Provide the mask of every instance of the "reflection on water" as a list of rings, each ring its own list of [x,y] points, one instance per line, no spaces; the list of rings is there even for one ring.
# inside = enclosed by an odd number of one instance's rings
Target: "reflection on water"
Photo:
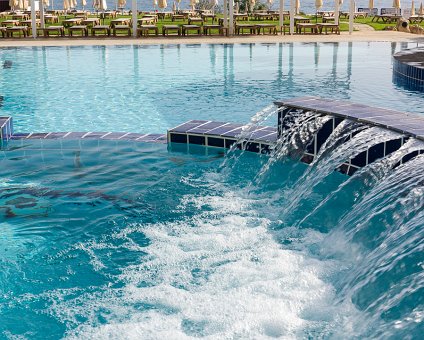
[[[0,114],[14,116],[17,131],[65,131],[69,130],[159,132],[193,118],[197,119],[246,122],[252,114],[276,100],[292,97],[308,95],[345,99],[368,104],[424,114],[423,97],[419,94],[405,90],[392,84],[392,52],[414,45],[406,43],[375,43],[298,43],[254,44],[130,46],[107,47],[103,46],[81,47],[8,48],[0,51],[0,61],[14,60],[13,66],[0,74],[1,94],[3,102]]]

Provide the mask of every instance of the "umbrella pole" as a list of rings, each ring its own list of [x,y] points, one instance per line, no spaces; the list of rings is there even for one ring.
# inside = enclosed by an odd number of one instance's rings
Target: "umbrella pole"
[[[294,22],[295,4],[295,0],[290,0],[290,34],[293,35],[294,33]]]
[[[132,0],[132,21],[133,37],[137,37],[137,28],[138,24],[137,19],[137,0]]]
[[[35,0],[31,0],[31,21],[32,33],[32,37],[35,39],[37,37],[36,20],[35,4]]]
[[[284,0],[280,0],[279,13],[279,21],[280,29],[283,29],[284,21]]]
[[[41,0],[39,3],[40,19],[40,25],[43,30],[45,28],[44,15],[44,0]]]
[[[231,37],[234,33],[234,0],[230,0],[229,3],[229,34]]]
[[[224,0],[223,2],[224,6],[223,13],[224,22],[223,26],[226,28],[228,28],[228,0]]]
[[[335,0],[335,14],[334,12],[335,18],[335,24],[338,25],[339,23],[339,11],[340,5],[339,0]]]

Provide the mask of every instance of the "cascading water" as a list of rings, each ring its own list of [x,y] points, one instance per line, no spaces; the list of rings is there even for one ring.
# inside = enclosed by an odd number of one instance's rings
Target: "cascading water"
[[[239,134],[236,143],[232,144],[228,153],[228,157],[224,161],[222,167],[224,169],[228,163],[229,160],[236,160],[240,155],[233,152],[239,149],[245,151],[246,144],[250,142],[252,138],[253,133],[263,124],[271,117],[277,113],[279,109],[273,105],[269,105],[252,116],[249,123],[243,126]]]
[[[292,185],[282,184],[280,195],[273,195],[273,208],[278,210],[279,226],[275,227],[274,233],[277,240],[297,239],[301,234],[299,230],[311,228],[329,231],[315,244],[320,246],[311,252],[321,258],[348,258],[340,272],[332,281],[337,292],[336,305],[351,302],[364,314],[356,318],[355,329],[351,330],[349,337],[406,338],[419,338],[424,330],[424,240],[423,236],[424,216],[424,155],[418,155],[402,165],[402,159],[411,154],[418,154],[424,150],[424,143],[414,139],[406,139],[400,149],[359,169],[354,175],[345,179],[325,193],[314,189],[323,185],[328,177],[345,162],[378,144],[403,138],[400,134],[376,127],[371,127],[345,119],[335,128],[311,163]],[[291,112],[291,121],[285,128],[267,160],[256,177],[264,181],[278,160],[283,160],[306,151],[307,144],[328,119],[310,112]]]

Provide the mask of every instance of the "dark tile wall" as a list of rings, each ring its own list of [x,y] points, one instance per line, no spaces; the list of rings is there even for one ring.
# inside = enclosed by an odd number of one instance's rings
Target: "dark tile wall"
[[[416,91],[424,92],[424,48],[416,48],[413,49],[401,51],[394,55],[393,70],[393,82],[398,85],[403,87],[409,90]]]

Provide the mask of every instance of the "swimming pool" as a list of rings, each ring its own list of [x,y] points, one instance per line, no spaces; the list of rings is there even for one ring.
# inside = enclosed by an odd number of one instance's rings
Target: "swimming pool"
[[[325,167],[310,167],[287,158],[271,163],[269,156],[235,152],[226,156],[222,149],[103,140],[11,140],[0,155],[0,337],[49,338],[264,338],[419,337],[423,323],[422,236],[423,216],[423,155],[393,170],[387,160],[367,167],[350,178],[333,171],[339,164],[324,159]],[[284,96],[310,94],[349,99],[423,114],[422,95],[392,86],[389,52],[408,45],[374,44],[316,44],[176,46],[7,49],[1,51],[1,60],[13,60],[12,68],[0,70],[3,100],[2,115],[13,114],[17,131],[84,130],[163,132],[167,128],[193,118],[246,122],[255,111]],[[382,137],[375,128],[362,143],[378,142]],[[193,68],[194,61],[206,59],[206,63]],[[33,87],[42,78],[48,79],[41,86]]]
[[[392,84],[392,52],[417,44],[373,43],[339,43],[210,45],[110,46],[23,48],[0,49],[0,61],[12,60],[12,68],[0,69],[0,86],[3,99],[0,114],[14,116],[16,132],[76,131],[117,131],[151,133],[163,133],[169,128],[191,119],[247,122],[254,113],[276,100],[304,95],[346,99],[367,104],[424,114],[422,94],[407,91]]]

